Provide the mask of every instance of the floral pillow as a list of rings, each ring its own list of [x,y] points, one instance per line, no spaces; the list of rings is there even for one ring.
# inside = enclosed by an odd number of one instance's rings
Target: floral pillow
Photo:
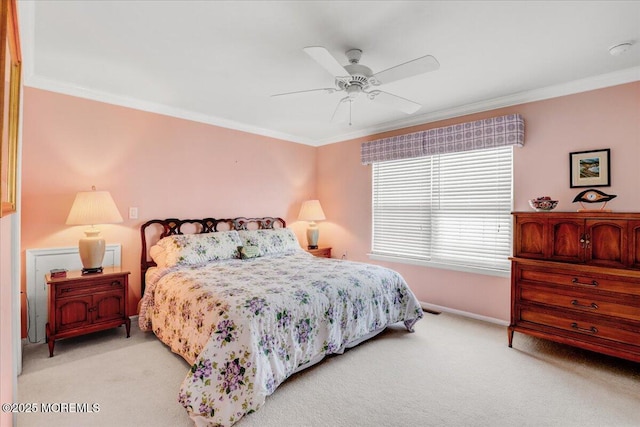
[[[303,251],[294,232],[288,228],[278,228],[276,229],[240,230],[238,233],[243,242],[243,246],[256,246],[259,248],[260,256],[279,254],[289,254],[299,251]]]
[[[236,230],[226,231],[199,234],[177,235],[168,236],[160,240],[156,245],[164,249],[165,261],[165,267],[171,267],[177,265],[190,265],[207,263],[211,261],[238,258],[238,246],[242,246],[242,242]]]

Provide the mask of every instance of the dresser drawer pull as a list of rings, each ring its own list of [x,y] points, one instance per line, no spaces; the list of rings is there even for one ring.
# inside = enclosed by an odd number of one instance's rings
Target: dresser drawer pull
[[[598,286],[598,282],[596,280],[592,280],[591,283],[586,283],[580,282],[578,278],[573,278],[572,281],[573,284],[581,285],[586,286]]]
[[[589,305],[580,304],[578,300],[572,300],[571,303],[574,306],[582,308],[591,309],[595,310],[599,308],[597,304],[596,303],[592,303]]]
[[[598,329],[594,326],[592,326],[589,328],[585,328],[579,327],[577,323],[573,322],[571,325],[572,328],[578,331],[585,332],[593,334],[597,334],[598,333]]]
[[[69,292],[73,289],[71,288],[62,288],[60,291],[60,293],[64,293]]]
[[[111,286],[118,286],[120,285],[120,281],[113,281],[111,284]]]

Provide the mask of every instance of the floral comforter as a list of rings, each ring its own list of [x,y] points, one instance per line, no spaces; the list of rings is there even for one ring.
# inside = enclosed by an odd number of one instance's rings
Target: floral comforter
[[[206,265],[157,269],[147,278],[147,288],[142,301],[139,320],[141,329],[151,330],[175,352],[183,356],[192,366],[181,387],[179,399],[197,425],[230,426],[246,414],[257,410],[276,387],[303,365],[315,363],[328,354],[342,352],[347,345],[393,323],[403,322],[410,331],[423,314],[419,303],[401,276],[394,271],[375,265],[315,257],[303,251],[290,255],[260,257],[247,260],[238,259],[213,262]]]

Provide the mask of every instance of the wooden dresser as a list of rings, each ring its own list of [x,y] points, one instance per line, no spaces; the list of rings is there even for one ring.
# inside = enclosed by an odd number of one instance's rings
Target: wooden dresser
[[[115,327],[125,324],[127,339],[130,335],[130,320],[127,314],[128,281],[129,271],[124,271],[117,267],[105,267],[103,273],[82,275],[80,271],[69,272],[65,278],[52,278],[48,273],[45,278],[49,288],[48,297],[48,322],[46,326],[46,335],[50,356],[53,357],[55,340],[63,338],[72,337]]]
[[[508,331],[509,345],[511,348],[515,331],[635,361],[640,363],[640,213],[568,212],[515,212],[514,217],[514,228],[511,282],[511,321]]]

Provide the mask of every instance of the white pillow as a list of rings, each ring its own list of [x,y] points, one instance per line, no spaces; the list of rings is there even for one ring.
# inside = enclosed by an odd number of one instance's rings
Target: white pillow
[[[176,235],[169,236],[162,239],[156,244],[165,250],[165,267],[171,267],[177,265],[186,265],[203,264],[211,261],[238,258],[238,247],[243,244],[236,230],[198,234]]]
[[[279,254],[288,254],[303,250],[300,245],[294,232],[288,228],[278,228],[274,229],[242,230],[237,232],[242,240],[243,245],[250,245],[259,247],[260,256]]]

